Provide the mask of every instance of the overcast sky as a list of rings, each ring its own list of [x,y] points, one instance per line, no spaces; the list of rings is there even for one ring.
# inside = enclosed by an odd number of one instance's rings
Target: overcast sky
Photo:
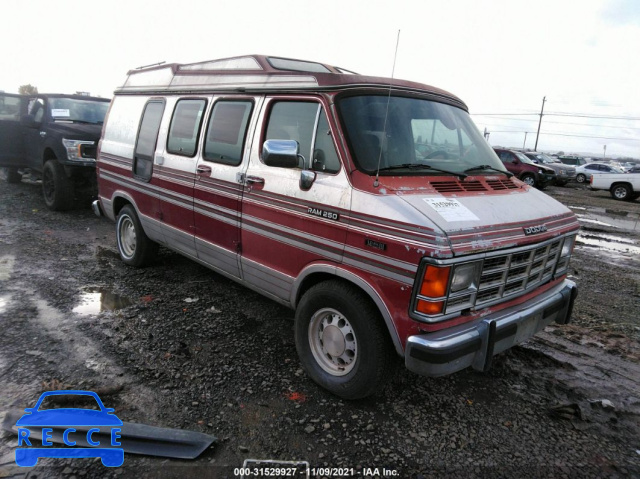
[[[491,145],[522,147],[527,133],[526,147],[534,148],[538,115],[510,116],[516,113],[538,113],[546,95],[545,113],[570,113],[584,116],[544,116],[537,149],[545,151],[586,152],[608,156],[640,156],[640,0],[468,0],[341,0],[137,1],[10,0],[3,2],[3,25],[0,31],[0,90],[16,93],[20,85],[30,83],[43,92],[71,93],[79,90],[110,98],[115,87],[121,85],[129,69],[162,61],[186,63],[253,53],[314,60],[340,66],[366,75],[391,76],[397,33],[401,31],[394,77],[430,84],[454,93],[466,102],[478,127],[489,131]]]

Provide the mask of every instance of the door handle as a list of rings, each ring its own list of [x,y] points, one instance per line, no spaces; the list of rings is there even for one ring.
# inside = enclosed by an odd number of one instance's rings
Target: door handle
[[[247,182],[245,183],[254,184],[264,184],[265,182],[264,178],[259,177],[250,175],[247,175],[245,181]]]
[[[204,165],[199,165],[197,168],[197,173],[198,175],[211,174],[212,170],[211,167]]]

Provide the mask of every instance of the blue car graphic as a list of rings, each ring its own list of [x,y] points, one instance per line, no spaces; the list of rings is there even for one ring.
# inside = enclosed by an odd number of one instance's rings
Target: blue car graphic
[[[26,414],[19,419],[16,424],[19,433],[18,446],[24,444],[28,446],[16,449],[15,459],[18,466],[28,467],[35,466],[39,458],[49,457],[62,458],[83,458],[100,457],[104,466],[111,467],[122,466],[124,459],[124,450],[114,446],[119,446],[118,438],[122,421],[113,414],[114,409],[105,407],[97,394],[91,391],[75,390],[48,391],[42,394],[34,407],[25,409]],[[94,397],[100,410],[80,408],[39,409],[42,403],[48,396],[74,395]],[[61,439],[66,446],[75,446],[77,442],[83,442],[93,447],[63,447],[55,448],[50,440],[55,437],[58,443]],[[105,431],[110,439],[108,447],[104,447],[99,441],[105,442]],[[37,436],[41,436],[42,448],[35,445]]]

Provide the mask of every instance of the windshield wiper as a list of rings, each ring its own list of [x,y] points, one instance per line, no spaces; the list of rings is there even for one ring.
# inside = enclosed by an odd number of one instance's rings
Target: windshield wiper
[[[462,180],[468,176],[463,173],[459,173],[437,168],[424,164],[404,163],[406,164],[395,165],[384,167],[379,169],[379,171],[389,171],[399,169],[419,169],[432,170],[452,175],[457,177]]]
[[[498,172],[504,174],[509,178],[510,178],[515,175],[512,174],[512,173],[499,169],[493,167],[489,165],[479,165],[472,167],[465,170],[463,171],[466,173],[473,171],[482,170],[490,170]]]

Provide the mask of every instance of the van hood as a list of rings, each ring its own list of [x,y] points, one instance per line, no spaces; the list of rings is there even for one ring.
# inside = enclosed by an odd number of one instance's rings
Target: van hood
[[[549,196],[531,187],[508,192],[468,195],[417,194],[413,192],[395,191],[396,195],[422,215],[444,233],[448,239],[454,256],[540,242],[578,229],[579,225],[575,216],[568,208]]]

